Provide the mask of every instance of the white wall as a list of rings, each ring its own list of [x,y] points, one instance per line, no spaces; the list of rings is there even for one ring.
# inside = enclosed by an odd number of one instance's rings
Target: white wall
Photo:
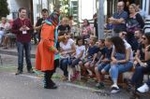
[[[44,8],[48,9],[48,7],[47,0],[33,0],[33,13],[34,25],[37,21],[37,17],[41,17],[41,10]]]
[[[31,5],[30,4],[31,0],[8,0],[8,6],[10,10],[10,15],[7,16],[8,19],[12,19],[13,17],[12,16],[12,12],[18,12],[18,10],[20,7],[24,7],[29,11],[31,12]]]
[[[79,10],[78,8],[79,12],[79,19],[80,23],[83,19],[92,19],[94,14],[96,13],[96,7],[95,6],[96,4],[95,0],[80,0],[78,1],[79,3]]]

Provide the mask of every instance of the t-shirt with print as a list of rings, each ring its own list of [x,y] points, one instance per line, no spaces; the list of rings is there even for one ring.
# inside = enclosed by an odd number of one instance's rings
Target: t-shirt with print
[[[58,27],[58,31],[60,31],[59,36],[64,35],[64,33],[67,33],[71,31],[71,27],[68,25],[59,25]]]
[[[77,58],[79,54],[83,51],[84,51],[83,56],[81,58],[82,60],[85,56],[85,46],[83,45],[81,46],[76,46],[76,53],[75,58]]]

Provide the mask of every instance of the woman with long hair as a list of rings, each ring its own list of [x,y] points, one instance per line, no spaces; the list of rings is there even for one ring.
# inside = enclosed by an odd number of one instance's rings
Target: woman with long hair
[[[133,55],[131,47],[129,44],[119,37],[112,37],[112,42],[114,45],[114,46],[111,57],[112,62],[111,60],[110,76],[113,82],[113,85],[111,87],[111,93],[116,93],[120,91],[118,86],[117,83],[118,77],[120,73],[123,73],[130,70],[131,69],[133,64],[132,59],[133,56],[131,55]]]
[[[136,92],[138,87],[139,87],[143,84],[143,80],[144,74],[149,72],[150,70],[150,31],[149,33],[145,33],[142,37],[142,44],[144,44],[144,50],[143,48],[144,52],[143,55],[144,53],[144,61],[139,59],[135,57],[136,58],[138,63],[139,63],[139,65],[135,67],[135,71],[133,75],[131,81],[131,85],[129,85],[133,87],[131,88],[135,90],[132,92]],[[140,88],[137,90],[143,93],[149,90],[147,90],[149,88],[147,88],[149,84],[148,83],[146,84],[145,85],[142,89]],[[146,90],[144,90],[145,88]],[[133,95],[134,97],[134,94]]]
[[[143,29],[144,25],[144,22],[141,16],[136,10],[136,5],[134,4],[130,4],[129,7],[129,16],[127,20],[126,19],[126,24],[127,36],[126,34],[127,37],[126,38],[128,42],[132,47],[133,50],[137,50],[137,46],[136,46],[138,43],[134,36],[135,31],[138,30]]]
[[[83,24],[81,28],[81,36],[85,39],[90,38],[91,33],[92,35],[93,30],[88,20],[86,19],[84,19],[83,22]]]

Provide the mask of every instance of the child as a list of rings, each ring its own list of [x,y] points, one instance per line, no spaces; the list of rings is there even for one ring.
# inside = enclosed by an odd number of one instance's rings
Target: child
[[[97,58],[98,62],[94,65],[97,66],[98,66],[101,61],[104,57],[106,52],[105,53],[106,49],[105,44],[105,40],[104,39],[100,39],[98,43],[97,41],[98,44],[97,45],[99,48],[99,50],[97,54]]]
[[[99,65],[96,67],[95,66],[95,71],[98,82],[96,85],[97,88],[103,88],[104,86],[103,81],[102,83],[103,74],[104,74],[109,71],[110,67],[110,62],[112,49],[113,47],[112,46],[111,37],[107,37],[105,40],[105,45],[106,47],[105,52],[104,59],[101,60]]]
[[[73,80],[77,79],[78,75],[78,73],[80,72],[76,71],[75,67],[79,62],[79,60],[80,62],[83,58],[84,60],[85,52],[84,39],[82,37],[78,37],[76,41],[77,46],[76,47],[76,52],[74,56],[74,60],[73,58],[71,66],[73,70],[73,75],[72,80]]]
[[[83,62],[84,65],[81,65],[80,63],[81,69],[84,71],[88,71],[86,70],[91,71],[92,71],[92,74],[90,75],[92,75],[94,71],[94,67],[93,64],[95,64],[96,56],[97,58],[97,53],[99,50],[99,49],[96,45],[95,47],[96,39],[95,37],[90,37],[89,43],[89,47],[87,53]]]

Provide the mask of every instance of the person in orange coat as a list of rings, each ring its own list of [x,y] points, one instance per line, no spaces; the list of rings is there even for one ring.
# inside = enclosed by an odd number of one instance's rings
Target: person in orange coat
[[[55,62],[54,64],[55,55],[58,54],[58,51],[56,47],[55,46],[55,42],[57,38],[55,36],[55,31],[57,24],[58,26],[59,20],[59,13],[55,11],[45,20],[45,22],[42,27],[41,30],[41,39],[37,47],[36,58],[36,69],[41,71],[44,72],[44,88],[49,89],[56,89],[57,87],[55,83],[51,80],[51,78],[55,70]]]

